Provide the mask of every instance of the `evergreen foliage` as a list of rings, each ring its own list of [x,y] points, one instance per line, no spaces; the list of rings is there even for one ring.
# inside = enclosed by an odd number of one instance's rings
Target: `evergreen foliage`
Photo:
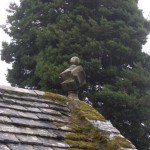
[[[60,91],[59,80],[59,73],[63,71],[68,65],[68,60],[73,56],[79,56],[86,71],[88,84],[82,95],[87,96],[96,108],[104,114],[104,116],[111,120],[115,126],[119,128],[140,150],[148,150],[150,146],[150,60],[150,55],[141,52],[142,45],[146,43],[146,37],[150,30],[150,23],[142,17],[142,13],[137,6],[137,0],[78,0],[21,0],[20,7],[13,3],[9,7],[8,26],[4,26],[4,30],[12,39],[11,43],[3,42],[2,59],[8,63],[12,63],[12,69],[8,70],[7,80],[11,83],[12,86],[27,87],[45,90],[55,90]]]

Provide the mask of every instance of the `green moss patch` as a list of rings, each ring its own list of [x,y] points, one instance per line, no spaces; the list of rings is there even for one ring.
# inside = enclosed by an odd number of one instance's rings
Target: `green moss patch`
[[[124,138],[119,137],[115,137],[111,140],[108,139],[107,135],[103,132],[102,132],[97,128],[92,125],[88,120],[96,120],[105,121],[105,118],[97,111],[86,103],[79,100],[73,100],[61,95],[48,92],[46,92],[44,96],[45,99],[51,99],[56,102],[63,104],[66,104],[68,101],[68,107],[70,107],[71,111],[70,124],[67,126],[72,129],[73,132],[67,132],[65,136],[66,136],[65,141],[72,147],[68,150],[79,150],[83,149],[90,150],[117,150],[122,147],[125,148],[132,148],[132,147],[131,143]],[[58,127],[64,126],[64,124],[57,124],[59,125],[55,125]]]
[[[45,92],[44,96],[42,96],[46,99],[50,99],[56,102],[64,104],[65,103],[69,101],[70,100],[66,97],[62,95],[57,94],[49,92]]]
[[[67,144],[68,142],[69,144],[74,146],[75,147],[79,147],[78,150],[79,148],[82,149],[80,148],[85,149],[92,150],[96,150],[94,144],[92,142],[80,141],[70,140],[66,140]],[[69,148],[69,150],[70,150],[70,149]]]
[[[69,150],[82,150],[79,148],[69,148]]]
[[[105,148],[107,141],[107,137],[104,135],[88,121],[87,122],[86,118],[90,118],[86,112],[87,112],[87,109],[91,109],[93,108],[89,106],[85,106],[88,104],[79,101],[78,104],[79,105],[73,108],[75,109],[73,109],[70,121],[70,128],[72,128],[74,132],[68,133],[66,134],[66,138],[67,137],[65,141],[70,145],[73,147],[69,149],[72,150],[85,149],[88,150],[99,150],[103,149],[104,146]],[[84,110],[81,110],[84,104],[85,105]],[[100,118],[98,117],[100,120],[101,118],[100,116]]]
[[[105,121],[105,118],[100,114],[93,108],[87,104],[81,101],[75,100],[77,101],[73,101],[71,100],[70,102],[72,109],[70,121],[70,128],[75,132],[70,132],[66,134],[66,140],[65,140],[68,144],[72,146],[69,150],[79,150],[83,149],[90,150],[117,150],[122,147],[125,148],[132,148],[132,147],[129,141],[128,142],[125,138],[117,137],[118,136],[115,137],[111,140],[108,139],[108,135],[106,133],[102,132],[97,128],[92,125],[87,119],[87,118],[91,120],[96,120]]]
[[[84,102],[80,101],[80,103],[78,109],[80,111],[82,111],[83,116],[91,120],[96,120],[105,121],[105,118],[96,110],[95,109]]]
[[[114,137],[113,140],[109,141],[107,145],[106,150],[117,150],[122,147],[125,148],[132,148],[132,147],[131,143],[124,138],[118,137]]]

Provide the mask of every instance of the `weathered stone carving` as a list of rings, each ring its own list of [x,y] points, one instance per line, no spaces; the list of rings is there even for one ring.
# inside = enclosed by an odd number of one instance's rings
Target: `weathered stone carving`
[[[78,99],[78,89],[83,86],[86,82],[85,78],[85,73],[82,66],[80,64],[79,66],[80,60],[78,57],[72,57],[70,61],[71,65],[71,66],[60,74],[60,76],[62,80],[61,85],[63,89],[63,90],[68,92],[68,96],[75,99]]]

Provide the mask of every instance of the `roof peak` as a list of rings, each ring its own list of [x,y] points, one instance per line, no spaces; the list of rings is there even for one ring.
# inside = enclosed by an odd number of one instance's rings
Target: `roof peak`
[[[0,150],[2,146],[9,150],[11,149],[16,150],[25,148],[31,150],[37,149],[35,148],[48,150],[49,146],[51,150],[61,149],[68,150],[73,150],[74,147],[79,150],[84,149],[94,150],[98,150],[102,147],[105,147],[105,150],[112,150],[112,148],[116,148],[113,150],[136,150],[133,144],[122,136],[119,131],[96,110],[85,102],[78,100],[69,99],[64,96],[48,92],[33,90],[26,89],[15,87],[4,86],[0,85],[0,134],[3,134],[0,137]]]
[[[41,96],[45,94],[45,92],[44,91],[34,90],[27,89],[23,88],[14,87],[8,86],[0,85],[0,91],[8,91],[6,92],[10,91],[20,93],[32,95],[38,96],[37,95]]]

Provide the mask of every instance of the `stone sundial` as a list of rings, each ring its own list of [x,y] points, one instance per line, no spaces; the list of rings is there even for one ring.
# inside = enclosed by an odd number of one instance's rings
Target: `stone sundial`
[[[78,92],[79,88],[83,86],[86,82],[86,78],[85,73],[82,66],[80,65],[78,64],[80,64],[80,60],[79,58],[75,56],[70,59],[71,66],[65,70],[60,74],[60,76],[62,80],[61,85],[64,91],[68,92],[68,96],[69,98],[78,99]]]

